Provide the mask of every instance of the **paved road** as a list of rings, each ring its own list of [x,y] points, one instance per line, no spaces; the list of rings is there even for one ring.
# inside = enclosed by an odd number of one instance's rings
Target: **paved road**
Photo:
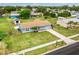
[[[68,38],[61,34],[51,29],[47,30],[47,31],[54,35],[58,37],[66,43],[69,44],[71,44],[77,42],[73,40]]]
[[[77,42],[75,43],[70,45],[57,50],[51,52],[46,54],[47,55],[79,55],[79,42]]]

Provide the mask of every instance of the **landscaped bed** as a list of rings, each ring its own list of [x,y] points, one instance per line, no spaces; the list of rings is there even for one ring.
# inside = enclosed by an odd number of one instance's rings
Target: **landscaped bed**
[[[38,49],[28,52],[24,53],[27,55],[37,55],[42,54],[48,51],[61,47],[65,45],[66,45],[66,43],[62,41],[60,42],[58,42],[55,44],[50,45],[42,48]]]

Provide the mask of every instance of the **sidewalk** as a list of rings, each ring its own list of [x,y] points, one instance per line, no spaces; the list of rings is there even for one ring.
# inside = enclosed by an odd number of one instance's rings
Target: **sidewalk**
[[[23,50],[15,53],[11,53],[14,54],[25,54],[23,53],[28,52],[34,50],[41,48],[42,48],[49,45],[54,44],[57,42],[61,42],[63,40],[58,40],[51,42],[47,43],[37,46],[30,48]],[[11,55],[11,54],[10,54],[10,55]]]
[[[65,43],[70,44],[77,42],[76,41],[68,38],[61,34],[51,29],[47,30],[47,31],[56,36],[65,42]]]
[[[56,41],[54,41],[52,42],[48,42],[48,43],[37,46],[30,48],[22,50],[18,52],[9,54],[10,55],[12,55],[15,54],[13,55],[18,54],[24,54],[26,52],[30,51],[41,48],[49,45],[57,43],[56,42]],[[75,34],[77,35],[74,35],[67,37],[70,41],[71,39],[69,38],[73,38],[79,36],[79,34]],[[61,37],[59,40],[58,39],[57,42],[64,41],[62,39],[61,41]]]

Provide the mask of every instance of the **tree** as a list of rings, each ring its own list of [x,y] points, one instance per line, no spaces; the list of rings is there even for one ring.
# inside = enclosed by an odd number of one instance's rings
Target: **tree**
[[[31,11],[32,10],[26,9],[22,10],[20,12],[20,17],[23,19],[28,19],[30,17]]]
[[[65,11],[61,13],[58,13],[58,16],[64,17],[68,17],[71,16],[70,12],[66,11]]]
[[[35,26],[31,28],[32,30],[36,31],[40,28],[37,26]]]
[[[46,11],[46,7],[40,6],[38,8],[37,6],[37,11],[40,12],[44,13]]]
[[[56,17],[56,14],[54,13],[50,13],[51,18],[52,17]]]
[[[5,11],[4,9],[0,9],[0,15],[2,15],[6,12]]]
[[[49,12],[45,12],[44,15],[45,16],[50,16],[50,13]]]
[[[7,6],[3,8],[5,9],[4,10],[8,13],[10,13],[12,11],[16,11],[16,7],[11,6]]]

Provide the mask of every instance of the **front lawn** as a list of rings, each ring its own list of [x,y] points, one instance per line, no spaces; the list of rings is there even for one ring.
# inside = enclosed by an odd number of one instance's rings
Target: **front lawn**
[[[42,44],[47,43],[58,39],[60,39],[56,37],[48,32],[39,32],[33,33],[35,32],[27,33],[21,33],[16,30],[13,29],[12,20],[12,19],[7,18],[3,18],[3,20],[1,19],[3,21],[0,21],[0,31],[4,31],[8,33],[9,33],[8,36],[3,39],[2,42],[5,42],[7,45],[6,49],[9,51],[7,53],[18,51],[28,48]],[[12,33],[11,34],[11,32],[12,32]]]
[[[48,51],[61,47],[65,45],[66,45],[66,43],[62,41],[60,42],[56,43],[58,44],[53,44],[42,48],[38,49],[28,52],[24,53],[27,55],[37,55],[42,54]]]
[[[27,48],[31,48],[31,47],[35,46],[46,43],[57,40],[58,39],[60,39],[54,36],[48,32],[39,32],[35,33],[33,32],[29,33],[25,33],[21,34],[23,33],[19,33],[15,32],[17,33],[11,35],[7,37],[3,40],[6,44],[7,42],[8,47],[7,45],[7,50],[8,48],[10,52],[13,52],[22,50]]]

